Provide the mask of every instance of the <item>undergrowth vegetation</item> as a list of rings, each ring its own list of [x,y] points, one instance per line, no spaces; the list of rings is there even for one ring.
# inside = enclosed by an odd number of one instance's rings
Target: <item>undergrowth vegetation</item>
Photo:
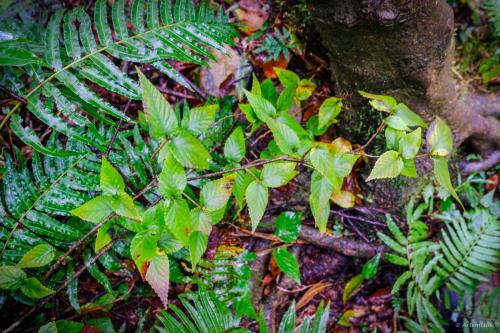
[[[332,204],[349,210],[360,197],[345,185],[355,166],[371,166],[367,182],[396,177],[418,178],[416,162],[431,162],[434,174],[420,201],[415,200],[408,206],[405,223],[398,223],[387,215],[387,231],[377,235],[387,248],[366,261],[361,270],[344,285],[342,301],[345,305],[380,272],[379,265],[403,267],[391,290],[398,320],[408,331],[444,332],[449,322],[465,318],[498,321],[497,307],[482,306],[498,302],[498,289],[478,300],[476,292],[496,270],[500,238],[499,207],[494,191],[483,193],[484,177],[475,175],[453,187],[447,161],[453,150],[453,136],[447,124],[437,116],[429,125],[407,106],[392,97],[359,92],[371,107],[383,114],[383,120],[368,142],[352,143],[341,137],[324,136],[336,126],[343,108],[342,99],[328,95],[322,99],[317,113],[305,120],[295,114],[317,89],[313,77],[302,78],[293,71],[275,68],[277,80],[252,78],[238,103],[233,97],[206,99],[200,104],[180,103],[172,106],[154,79],[163,74],[189,92],[200,89],[172,66],[172,61],[203,66],[215,58],[213,51],[227,52],[226,45],[233,45],[238,32],[220,5],[216,11],[206,0],[196,5],[190,0],[138,0],[131,2],[98,0],[93,7],[93,19],[86,8],[59,9],[51,15],[42,33],[25,16],[4,24],[0,49],[1,83],[15,98],[4,113],[0,127],[8,129],[13,150],[4,152],[0,208],[0,308],[10,313],[10,308],[23,309],[18,318],[8,318],[4,328],[13,331],[33,314],[40,332],[79,332],[88,325],[106,333],[116,330],[108,317],[92,317],[91,313],[109,310],[132,296],[160,298],[162,310],[142,312],[136,331],[179,332],[268,332],[267,314],[253,301],[253,289],[258,282],[251,266],[264,254],[230,245],[212,246],[220,226],[231,226],[246,235],[259,235],[273,241],[266,250],[277,270],[300,287],[302,270],[292,247],[299,243],[303,216],[311,216],[320,234],[330,235]],[[332,321],[330,302],[323,302],[298,321],[296,302],[291,303],[282,318],[277,332],[326,332]],[[299,176],[308,179],[307,209],[302,212],[285,209],[271,213],[269,206],[272,193],[296,181]],[[295,48],[285,27],[264,39],[256,53],[266,53],[270,58],[289,57]],[[332,320],[345,328],[361,314],[346,306]],[[380,134],[385,140],[385,150],[378,156],[367,152],[368,146]],[[139,101],[140,112],[129,113],[131,101]],[[452,319],[442,317],[441,306],[455,313]],[[80,287],[82,282],[93,284],[92,294]],[[58,312],[63,303],[71,309]],[[436,190],[441,198],[436,210]],[[430,234],[438,224],[440,231]]]

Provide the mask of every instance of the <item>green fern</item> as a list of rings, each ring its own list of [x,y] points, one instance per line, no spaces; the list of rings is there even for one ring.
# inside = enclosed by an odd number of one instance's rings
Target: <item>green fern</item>
[[[215,295],[203,290],[201,290],[196,293],[192,292],[180,297],[180,300],[183,306],[187,311],[189,317],[185,314],[176,305],[171,305],[170,308],[177,318],[165,311],[161,312],[158,317],[160,323],[154,327],[160,332],[177,333],[203,333],[208,332],[212,333],[239,332],[251,332],[248,330],[239,328],[241,318],[235,316],[229,308],[217,299]]]
[[[493,28],[493,34],[496,38],[500,36],[500,0],[485,0],[483,6],[487,14],[488,15]]]
[[[26,40],[5,40],[0,45],[3,54],[8,49],[12,50],[8,60],[18,57],[16,65],[24,65],[36,85],[27,93],[15,91],[26,97],[28,110],[41,121],[56,131],[76,140],[103,150],[105,146],[103,139],[92,130],[92,123],[87,119],[86,114],[110,124],[115,123],[109,116],[126,121],[131,121],[123,112],[96,94],[85,81],[89,81],[110,91],[138,101],[141,97],[139,85],[111,61],[106,55],[119,60],[150,64],[164,74],[189,88],[188,82],[165,59],[171,59],[205,65],[207,58],[214,59],[208,48],[224,51],[224,44],[233,44],[234,30],[221,13],[217,17],[206,1],[195,7],[191,0],[177,0],[174,4],[169,0],[147,0],[135,0],[130,10],[130,17],[125,16],[124,0],[115,0],[111,9],[111,24],[108,20],[107,0],[97,0],[94,9],[94,25],[99,42],[94,39],[92,20],[82,6],[67,12],[63,9],[58,10],[51,18],[47,26],[45,36],[45,53],[26,55]],[[71,156],[78,152],[45,147],[33,131],[22,126],[20,117],[14,114],[22,106],[19,101],[2,123],[1,128],[12,115],[10,127],[18,137],[41,153],[56,156]],[[129,19],[133,27],[129,29],[126,23]],[[60,39],[64,39],[64,48],[60,46]]]
[[[80,155],[62,158],[47,156],[42,157],[38,152],[33,151],[31,165],[22,164],[17,169],[10,155],[5,156],[5,173],[3,178],[0,205],[0,261],[6,263],[15,262],[33,246],[46,241],[60,249],[66,249],[88,230],[88,225],[81,223],[79,227],[61,222],[61,217],[71,216],[70,211],[88,201],[99,189],[99,180],[100,160],[95,153],[87,152]],[[133,188],[141,191],[150,181],[154,172],[149,160],[154,148],[143,141],[136,126],[133,130],[119,133],[109,158],[127,178]],[[80,142],[72,140],[67,142],[66,149],[84,153],[86,147]],[[62,143],[56,140],[54,133],[48,141],[48,149],[62,149]],[[152,190],[144,196],[151,203],[160,196]],[[106,133],[101,129],[101,135],[107,139],[113,133]],[[129,137],[133,138],[135,145],[131,144]]]
[[[406,299],[409,315],[416,313],[418,323],[409,318],[402,317],[408,329],[413,332],[443,332],[446,323],[435,305],[438,298],[437,290],[445,284],[449,288],[455,291],[463,298],[469,293],[473,292],[479,283],[488,281],[487,276],[496,271],[495,266],[498,262],[498,252],[500,241],[500,234],[497,208],[493,201],[494,192],[490,192],[481,199],[481,206],[462,214],[454,207],[445,213],[434,217],[446,222],[446,228],[442,232],[442,241],[438,243],[423,240],[427,234],[427,226],[419,219],[423,211],[429,208],[424,203],[414,210],[412,205],[408,206],[407,221],[410,230],[406,237],[391,218],[387,217],[387,225],[393,237],[378,232],[379,238],[397,254],[387,253],[386,257],[390,262],[409,268],[395,282],[392,291],[394,295],[398,294],[403,285],[407,283],[406,292]]]

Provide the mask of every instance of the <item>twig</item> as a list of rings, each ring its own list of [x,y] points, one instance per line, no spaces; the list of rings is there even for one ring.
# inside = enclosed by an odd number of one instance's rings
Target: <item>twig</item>
[[[214,177],[242,170],[245,170],[271,163],[278,161],[288,161],[300,163],[305,162],[301,159],[290,158],[286,155],[281,156],[272,159],[266,160],[255,161],[241,166],[230,169],[224,170],[219,171],[198,176],[189,177],[187,180],[190,181],[201,179]]]
[[[311,244],[324,248],[333,250],[347,256],[352,256],[370,258],[379,253],[385,252],[386,248],[385,246],[379,246],[357,241],[346,239],[338,239],[326,234],[322,234],[315,228],[304,225],[302,224],[299,238]]]
[[[112,137],[109,143],[108,144],[107,149],[105,155],[106,158],[109,158],[109,154],[115,141],[120,129],[122,124],[122,122],[121,118],[116,126],[116,127]],[[130,106],[132,100],[129,99],[125,107],[123,112],[125,116]]]
[[[385,224],[375,221],[369,220],[369,219],[358,216],[353,215],[349,215],[339,211],[334,210],[330,210],[332,214],[340,216],[347,219],[352,219],[368,223],[369,224],[379,226],[385,226]]]
[[[363,150],[368,147],[381,131],[385,128],[386,124],[385,122],[382,122],[379,126],[375,132],[364,145],[356,149],[356,151],[360,151]]]

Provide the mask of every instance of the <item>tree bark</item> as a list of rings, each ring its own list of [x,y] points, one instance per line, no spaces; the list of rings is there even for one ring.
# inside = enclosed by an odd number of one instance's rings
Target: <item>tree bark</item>
[[[359,108],[360,98],[357,94],[357,90],[364,90],[372,93],[390,95],[403,102],[429,122],[437,115],[444,119],[453,130],[457,144],[471,137],[492,143],[493,149],[500,141],[500,123],[495,117],[484,117],[459,97],[451,73],[454,50],[453,36],[454,20],[452,9],[444,0],[307,0],[325,47],[330,53],[337,94],[345,99],[352,108],[348,112],[356,112]],[[482,104],[481,109],[489,109]]]

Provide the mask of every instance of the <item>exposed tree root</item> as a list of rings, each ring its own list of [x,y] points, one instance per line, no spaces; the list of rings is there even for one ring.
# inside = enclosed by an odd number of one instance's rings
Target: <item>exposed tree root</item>
[[[500,152],[498,149],[485,159],[481,161],[472,162],[468,163],[463,163],[461,166],[461,171],[463,175],[468,175],[474,172],[477,172],[489,169],[489,168],[493,167],[498,163],[500,163]]]
[[[338,239],[326,234],[322,234],[315,228],[303,225],[302,224],[299,238],[311,244],[324,248],[331,249],[347,256],[353,256],[370,258],[378,253],[382,253],[386,250],[386,246],[379,246],[357,241],[344,239]]]
[[[467,96],[466,100],[466,104],[472,109],[484,116],[489,117],[487,116],[500,117],[500,97],[494,94],[489,95],[479,94],[472,94]]]

